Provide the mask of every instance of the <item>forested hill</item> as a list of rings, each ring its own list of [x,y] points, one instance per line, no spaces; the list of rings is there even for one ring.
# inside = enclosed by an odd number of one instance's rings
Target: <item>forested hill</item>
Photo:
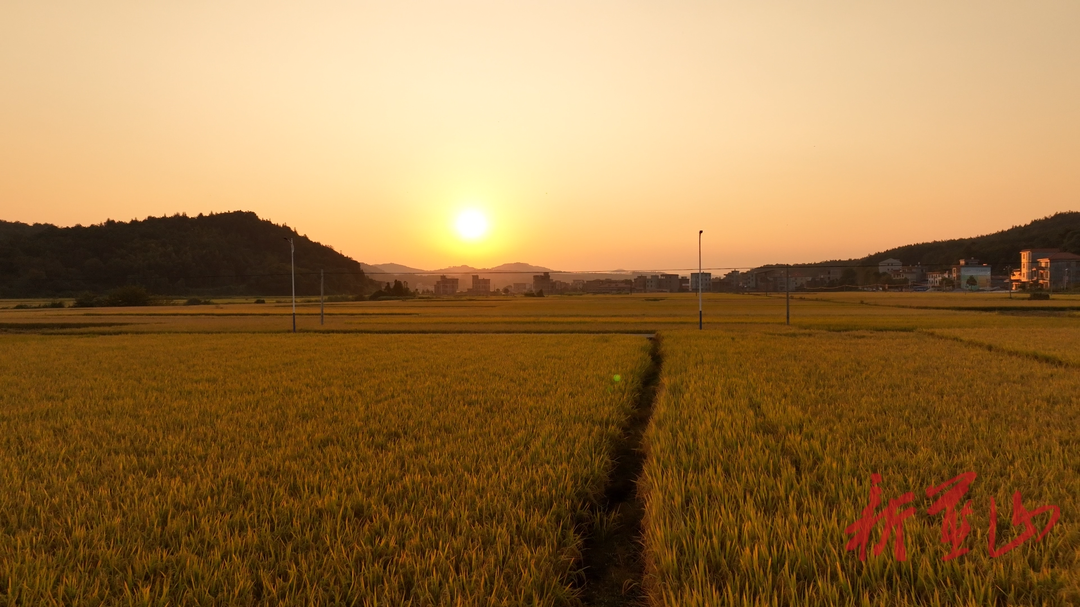
[[[283,238],[294,237],[296,249],[297,294],[307,296],[319,294],[319,269],[326,272],[326,294],[359,294],[374,290],[378,286],[364,275],[359,263],[286,227],[259,218],[254,212],[238,212],[193,216],[179,215],[126,222],[108,221],[99,225],[62,228],[47,224],[28,224],[0,221],[0,297],[32,297],[69,296],[88,291],[100,293],[126,285],[138,285],[157,295],[218,295],[233,294],[284,295],[290,292],[290,250]]]
[[[909,265],[918,264],[941,267],[956,264],[960,258],[977,258],[980,262],[989,264],[994,268],[1004,270],[1005,266],[1019,267],[1019,254],[1022,249],[1033,248],[1057,248],[1080,254],[1080,212],[1063,212],[1033,222],[984,236],[908,245],[869,255],[862,260],[863,265],[875,265],[884,259],[895,258]]]

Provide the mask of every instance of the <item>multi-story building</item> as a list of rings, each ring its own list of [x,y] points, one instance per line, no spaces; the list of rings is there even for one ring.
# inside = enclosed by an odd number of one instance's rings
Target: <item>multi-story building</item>
[[[1039,260],[1053,254],[1061,252],[1059,249],[1047,248],[1039,249],[1025,249],[1020,252],[1021,260],[1021,266],[1019,270],[1013,272],[1014,288],[1024,288],[1028,286],[1026,283],[1037,281],[1039,265]]]
[[[926,277],[925,269],[920,265],[915,266],[905,266],[898,270],[894,270],[891,274],[893,279],[902,280],[906,280],[908,285],[912,285],[922,283]]]
[[[1080,266],[1080,255],[1059,251],[1044,255],[1037,260],[1038,264],[1035,271],[1037,277],[1033,282],[1035,287],[1040,289],[1055,290],[1071,289],[1080,278],[1077,273]]]
[[[987,264],[982,264],[976,259],[961,259],[958,265],[952,267],[950,275],[954,283],[955,287],[966,290],[982,290],[991,288],[991,267]]]
[[[699,290],[706,292],[711,291],[712,285],[711,273],[707,272],[701,273],[691,273],[690,276],[689,289],[693,292],[698,292]]]
[[[472,275],[472,283],[467,292],[470,295],[490,295],[491,293],[490,279],[486,278],[482,278],[478,275]]]
[[[950,276],[950,272],[946,271],[931,271],[926,273],[927,282],[927,286],[931,288],[937,288],[941,287],[944,280]]]
[[[645,284],[645,292],[679,292],[681,289],[681,284],[680,277],[676,274],[660,274],[646,277]]]
[[[434,292],[436,296],[445,295],[454,295],[458,292],[459,280],[458,278],[449,278],[445,276],[440,276],[439,280],[435,282]]]
[[[1020,269],[1012,271],[1010,278],[1010,285],[1013,290],[1036,289],[1056,289],[1071,288],[1071,284],[1077,282],[1075,261],[1079,256],[1056,249],[1022,249]]]
[[[900,271],[904,265],[900,260],[892,258],[881,261],[879,264],[879,272],[891,274],[896,271]]]
[[[554,293],[555,289],[554,281],[551,278],[549,272],[545,272],[541,275],[533,275],[533,292],[536,293],[542,291],[546,294]]]

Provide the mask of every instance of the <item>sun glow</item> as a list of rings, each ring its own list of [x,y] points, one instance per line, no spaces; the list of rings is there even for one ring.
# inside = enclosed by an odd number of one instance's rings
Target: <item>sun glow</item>
[[[488,231],[489,227],[489,223],[485,215],[479,211],[474,209],[469,209],[460,213],[457,218],[455,225],[458,233],[462,239],[472,241],[482,238]]]

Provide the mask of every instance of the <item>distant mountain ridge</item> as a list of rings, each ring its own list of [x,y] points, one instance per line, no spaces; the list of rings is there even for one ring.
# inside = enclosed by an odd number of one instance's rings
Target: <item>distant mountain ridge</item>
[[[532,273],[553,272],[554,270],[544,267],[521,262],[514,262],[503,264],[489,268],[475,268],[471,266],[465,265],[454,266],[440,269],[430,272],[433,274],[458,274],[481,273]]]
[[[255,213],[238,211],[190,217],[178,215],[125,222],[107,221],[99,225],[66,227],[0,221],[0,297],[42,297],[71,296],[86,291],[100,293],[126,285],[138,285],[157,295],[212,295],[217,294],[284,295],[291,293],[290,246],[284,240],[292,237],[296,248],[297,295],[308,296],[319,294],[319,271],[325,271],[325,289],[327,294],[364,294],[377,288],[356,261],[297,233],[294,229],[259,218]]]
[[[538,273],[555,271],[545,267],[533,265],[521,262],[512,262],[489,268],[477,268],[467,265],[461,265],[432,270],[426,270],[395,263],[375,264],[361,264],[365,271],[371,274],[404,275],[439,275],[479,273]]]

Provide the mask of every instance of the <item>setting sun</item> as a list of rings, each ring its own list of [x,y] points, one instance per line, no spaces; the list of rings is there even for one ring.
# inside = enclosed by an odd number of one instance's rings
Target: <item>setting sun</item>
[[[458,233],[464,240],[476,240],[484,236],[487,232],[489,228],[489,223],[485,215],[479,211],[474,209],[469,209],[462,212],[458,217],[455,224]]]

